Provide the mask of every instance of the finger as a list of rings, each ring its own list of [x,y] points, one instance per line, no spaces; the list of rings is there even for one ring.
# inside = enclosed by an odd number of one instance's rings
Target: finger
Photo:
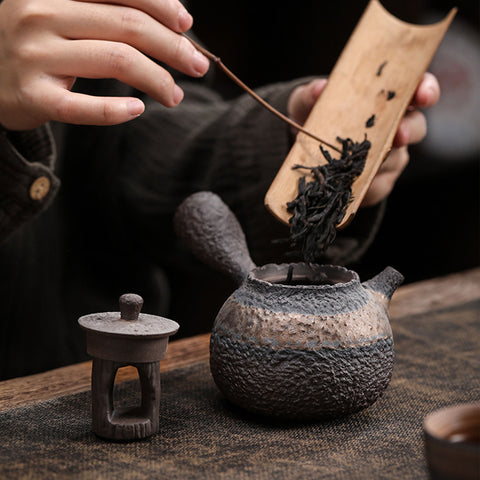
[[[362,202],[362,207],[373,206],[386,198],[392,191],[397,180],[409,162],[409,155],[406,147],[400,147],[402,148],[392,150],[392,151],[380,168],[371,184],[369,189]]]
[[[439,99],[440,95],[440,87],[437,79],[434,75],[429,72],[426,72],[423,77],[415,93],[412,105],[418,108],[427,108],[432,106],[436,104]]]
[[[406,114],[400,123],[399,127],[397,130],[393,143],[394,148],[418,143],[425,138],[427,131],[427,123],[424,115],[417,109]]]
[[[289,116],[299,124],[303,124],[307,118],[326,85],[328,79],[316,79],[308,84],[297,87],[292,93],[289,99],[288,106],[288,110]]]
[[[408,164],[409,160],[409,156],[407,147],[403,146],[405,147],[393,148],[382,164],[377,172],[377,176],[385,174],[389,174],[393,172],[397,174],[397,178],[401,174]]]
[[[146,13],[136,9],[122,6],[112,5],[94,4],[86,8],[82,4],[77,2],[60,17],[57,17],[55,29],[62,37],[73,39],[94,39],[125,43],[130,45],[150,56],[155,58],[184,73],[193,76],[203,76],[209,69],[209,60],[196,49],[187,39],[171,30]]]
[[[49,56],[45,60],[47,64],[46,71],[55,76],[65,76],[91,78],[114,78],[135,88],[145,93],[166,106],[172,107],[178,104],[183,97],[183,91],[175,84],[171,75],[163,68],[132,47],[126,44],[113,42],[90,40],[80,40],[73,42],[68,41],[58,42],[52,42]],[[63,45],[68,43],[68,49]]]
[[[125,122],[134,119],[143,113],[144,109],[144,104],[140,100],[135,98],[115,97],[98,97],[72,92],[47,83],[42,90],[41,104],[45,105],[44,111],[39,113],[50,120],[67,123],[91,125],[113,125]]]
[[[179,1],[175,0],[102,0],[102,3],[107,4],[124,5],[144,12],[162,23],[169,28],[179,33],[187,31],[192,27],[193,21],[192,17],[185,8]],[[82,0],[78,3],[97,3],[99,0]]]

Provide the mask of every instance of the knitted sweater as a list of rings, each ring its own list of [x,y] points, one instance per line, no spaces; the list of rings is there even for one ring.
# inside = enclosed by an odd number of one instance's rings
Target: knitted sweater
[[[143,311],[170,317],[180,323],[179,337],[208,331],[221,304],[235,287],[234,283],[200,264],[177,240],[172,228],[172,218],[176,208],[187,195],[200,190],[210,190],[219,194],[235,213],[244,229],[252,258],[258,264],[285,261],[285,245],[271,240],[288,238],[288,228],[273,218],[263,207],[263,197],[290,148],[289,128],[246,94],[229,101],[223,99],[203,81],[178,80],[185,92],[184,102],[170,110],[148,99],[146,112],[135,121],[112,127],[101,127],[52,124],[27,132],[0,132],[0,299],[2,310],[0,329],[0,379],[41,371],[85,359],[84,334],[77,325],[78,316],[94,312],[118,310],[118,296],[127,292],[140,293],[145,299]],[[327,253],[326,262],[344,264],[359,258],[373,237],[381,215],[378,208],[364,210]],[[132,94],[128,87],[112,80],[98,81],[78,80],[76,89],[86,93],[114,96]],[[260,95],[285,113],[288,96],[299,81],[269,86],[259,91]]]

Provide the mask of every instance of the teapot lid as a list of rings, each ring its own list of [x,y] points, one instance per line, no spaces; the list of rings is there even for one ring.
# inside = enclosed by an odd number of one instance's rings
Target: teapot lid
[[[137,338],[141,337],[158,338],[166,337],[172,335],[178,331],[179,327],[178,323],[169,319],[155,315],[140,313],[143,304],[143,300],[141,296],[134,294],[123,294],[119,300],[120,312],[110,312],[96,313],[83,316],[78,319],[80,326],[89,332],[103,334],[112,336],[131,337]]]

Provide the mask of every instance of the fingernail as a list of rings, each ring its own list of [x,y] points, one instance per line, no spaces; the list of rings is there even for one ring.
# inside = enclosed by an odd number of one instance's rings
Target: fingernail
[[[438,90],[434,87],[436,86],[431,85],[428,87],[428,91],[429,93],[430,99],[435,99],[438,95]]]
[[[193,67],[197,75],[202,76],[208,71],[209,67],[209,60],[202,54],[197,50],[196,50],[193,55]]]
[[[314,85],[313,92],[314,97],[318,97],[323,91],[327,83],[327,79],[317,79]]]
[[[177,85],[174,86],[173,96],[173,100],[175,105],[178,105],[182,100],[184,96],[184,93],[182,89]]]
[[[179,15],[178,19],[179,27],[181,31],[185,31],[189,30],[192,26],[193,22],[193,18],[186,10],[182,10]]]
[[[127,111],[130,116],[135,117],[140,116],[143,112],[145,107],[143,102],[142,101],[137,99],[138,100],[132,100],[128,102],[127,103]]]

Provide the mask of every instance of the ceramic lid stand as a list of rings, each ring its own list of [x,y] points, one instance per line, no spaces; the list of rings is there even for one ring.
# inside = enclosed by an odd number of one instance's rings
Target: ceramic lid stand
[[[140,296],[133,294],[125,294],[120,297],[120,312],[109,312],[87,315],[79,318],[78,322],[87,333],[87,352],[93,357],[92,376],[92,405],[93,431],[100,437],[115,440],[131,440],[144,438],[158,432],[159,428],[160,382],[160,360],[165,356],[169,337],[178,331],[179,325],[174,321],[157,316],[139,313],[144,302]],[[125,408],[114,408],[113,395],[114,381],[118,368],[129,365],[137,368],[141,389],[141,403],[137,406]]]

